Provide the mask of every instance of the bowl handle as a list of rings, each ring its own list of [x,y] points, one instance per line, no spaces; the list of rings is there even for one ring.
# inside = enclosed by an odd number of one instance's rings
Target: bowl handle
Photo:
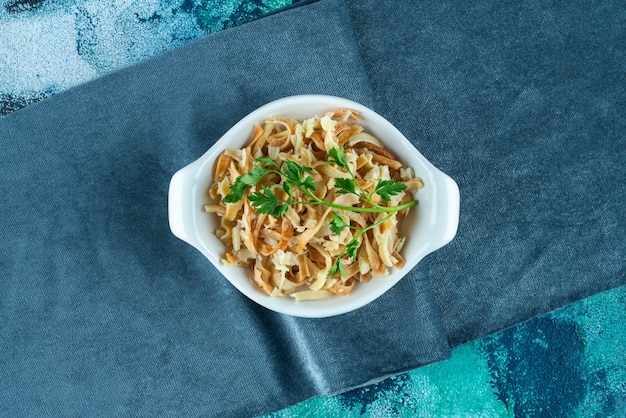
[[[192,182],[192,174],[187,166],[174,174],[171,179],[168,194],[168,217],[170,229],[175,236],[193,246],[197,246],[194,230],[193,221],[193,214],[192,210],[193,202],[191,182]]]
[[[458,229],[460,213],[460,192],[457,183],[450,177],[444,174],[442,178],[443,180],[442,184],[443,198],[447,203],[447,213],[443,217],[446,221],[438,248],[440,248],[449,243],[455,236]]]

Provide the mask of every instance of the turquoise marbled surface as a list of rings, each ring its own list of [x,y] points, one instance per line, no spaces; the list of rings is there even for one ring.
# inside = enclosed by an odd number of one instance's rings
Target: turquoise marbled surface
[[[5,0],[0,2],[0,116],[83,82],[170,49],[183,45],[206,34],[222,30],[268,14],[291,4],[292,0],[257,0],[253,1],[215,0],[186,0],[174,1],[150,0],[114,0],[110,1],[90,0]]]
[[[424,416],[467,417],[535,416],[566,417],[626,417],[626,288],[622,287],[581,301],[485,338],[456,347],[449,360],[412,371],[374,385],[334,396],[317,397],[268,416],[277,418],[327,416],[358,417],[403,417]],[[220,0],[184,0],[173,2],[154,0],[81,1],[77,0],[7,0],[0,2],[0,115],[5,115],[76,85],[206,35],[268,14],[292,3],[288,0]]]
[[[620,288],[581,301],[488,337],[454,348],[450,359],[415,370],[372,386],[331,397],[318,397],[269,416],[278,418],[331,416],[352,417],[611,417],[626,417],[626,334],[625,327],[626,289]]]

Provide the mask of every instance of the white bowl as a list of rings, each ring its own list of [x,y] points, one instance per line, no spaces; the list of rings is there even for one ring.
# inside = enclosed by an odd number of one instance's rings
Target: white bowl
[[[229,130],[199,159],[175,173],[170,182],[168,206],[170,228],[174,235],[199,250],[231,284],[253,301],[273,311],[295,316],[315,318],[327,317],[344,313],[357,309],[375,300],[398,282],[425,256],[450,242],[456,234],[459,219],[460,199],[458,186],[451,178],[436,168],[420,154],[401,132],[385,119],[370,109],[360,104],[343,98],[320,95],[301,95],[287,97],[268,103],[249,114]],[[361,123],[366,130],[383,141],[385,147],[398,156],[405,165],[413,167],[416,176],[424,179],[424,187],[415,194],[419,204],[411,209],[408,217],[402,221],[401,230],[407,239],[402,252],[407,262],[402,269],[392,269],[388,276],[372,278],[369,283],[358,283],[349,295],[319,300],[296,301],[289,297],[282,298],[268,296],[254,284],[249,269],[224,266],[220,261],[226,251],[225,246],[214,234],[218,222],[216,214],[206,214],[202,209],[208,198],[207,191],[212,181],[214,161],[225,148],[241,148],[248,142],[254,124],[262,124],[267,116],[284,116],[302,120],[315,115],[321,116],[330,110],[342,107],[357,110],[361,115]]]

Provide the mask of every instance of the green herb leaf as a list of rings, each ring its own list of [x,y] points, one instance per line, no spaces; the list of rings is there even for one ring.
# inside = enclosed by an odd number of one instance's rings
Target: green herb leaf
[[[316,190],[316,186],[314,178],[311,176],[307,176],[304,180],[300,185],[303,188],[311,191],[315,191]]]
[[[348,178],[335,178],[335,191],[340,194],[357,194],[355,190],[355,184],[353,180]]]
[[[269,171],[257,164],[255,164],[250,172],[239,176],[233,183],[230,188],[230,193],[222,199],[226,203],[234,203],[241,200],[245,191],[248,186],[252,186],[257,184]]]
[[[374,193],[378,194],[382,199],[386,201],[390,201],[390,196],[394,196],[406,190],[407,186],[403,183],[398,182],[394,180],[379,180],[374,191]]]
[[[241,200],[245,191],[248,186],[244,183],[240,181],[236,181],[240,179],[239,178],[230,186],[230,193],[223,198],[224,203],[233,203],[237,202]]]
[[[286,160],[283,165],[282,172],[287,180],[297,185],[303,180],[303,172],[302,167],[298,164],[290,160]]]
[[[252,204],[253,207],[257,208],[258,213],[264,214],[268,214],[275,217],[280,217],[285,213],[288,208],[288,204],[277,198],[268,187],[264,186],[262,191],[256,192],[248,195],[248,199]]]
[[[292,183],[288,182],[284,182],[283,185],[282,189],[291,197],[293,196],[293,187]]]
[[[328,152],[328,162],[335,163],[337,166],[342,168],[349,172],[350,172],[350,168],[347,156],[345,154],[343,147],[335,147]]]
[[[328,276],[332,276],[338,273],[339,273],[340,276],[344,276],[347,274],[346,273],[341,262],[341,258],[337,257],[334,261],[328,273]]]
[[[359,243],[357,239],[353,238],[347,245],[345,248],[345,252],[352,260],[356,259],[357,255],[357,251],[359,247]]]
[[[316,187],[313,177],[309,176],[305,177],[304,173],[308,173],[311,174],[314,170],[310,167],[305,167],[301,166],[297,163],[290,160],[286,160],[283,165],[282,172],[287,182],[289,182],[296,186],[296,187],[306,189],[311,191],[315,191]]]
[[[333,233],[339,235],[344,228],[349,227],[349,224],[345,222],[341,216],[337,213],[333,211],[333,218],[330,223],[330,228]]]

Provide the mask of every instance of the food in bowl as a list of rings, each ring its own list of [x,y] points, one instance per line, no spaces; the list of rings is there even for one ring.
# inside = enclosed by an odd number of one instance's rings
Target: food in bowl
[[[320,299],[350,294],[354,287],[388,274],[392,268],[401,269],[405,264],[402,249],[406,239],[399,225],[417,201],[412,195],[425,185],[411,167],[407,167],[385,147],[384,141],[367,131],[360,123],[359,111],[348,108],[336,108],[320,116],[314,115],[302,120],[279,116],[267,117],[264,122],[250,127],[252,133],[249,142],[240,149],[226,148],[216,159],[209,195],[213,201],[205,203],[203,207],[208,216],[217,216],[220,224],[214,232],[227,248],[221,260],[224,265],[250,269],[250,279],[268,296],[283,297],[289,296],[298,301]]]

